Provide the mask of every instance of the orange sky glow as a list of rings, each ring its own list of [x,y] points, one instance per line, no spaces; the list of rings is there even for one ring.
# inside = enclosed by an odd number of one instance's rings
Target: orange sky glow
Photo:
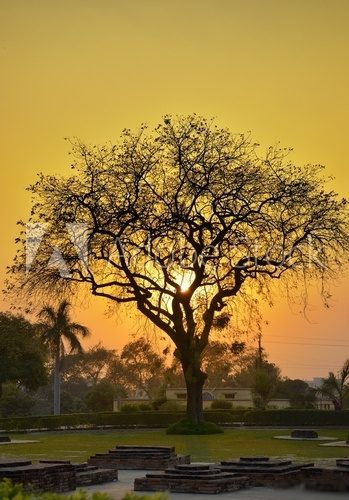
[[[143,121],[155,126],[165,114],[197,114],[217,118],[217,123],[236,132],[250,131],[263,148],[278,141],[284,146],[294,147],[292,157],[297,164],[320,163],[326,165],[326,174],[335,178],[329,183],[341,196],[349,197],[348,138],[349,96],[349,2],[345,0],[217,0],[170,1],[166,0],[98,0],[53,1],[33,0],[0,0],[0,78],[1,236],[0,275],[2,282],[15,251],[16,220],[28,218],[31,197],[25,189],[39,173],[69,174],[69,145],[63,137],[77,137],[89,143],[116,142],[123,128],[137,128]],[[299,306],[290,306],[281,293],[275,295],[274,307],[264,306],[263,343],[272,360],[280,365],[284,375],[306,379],[326,375],[329,370],[337,371],[349,354],[348,270],[343,267],[343,277],[332,286],[331,308],[324,308],[315,289],[311,290],[306,315],[302,314]],[[119,348],[133,335],[144,330],[144,323],[135,313],[119,308],[113,316],[105,314],[105,300],[93,299],[75,306],[76,318],[91,328],[93,334],[90,345],[101,341],[108,347]],[[8,305],[3,298],[2,309],[6,310]]]

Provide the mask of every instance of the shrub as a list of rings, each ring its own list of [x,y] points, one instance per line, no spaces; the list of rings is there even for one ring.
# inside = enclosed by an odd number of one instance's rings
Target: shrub
[[[161,405],[167,401],[167,398],[165,397],[159,397],[152,402],[152,406],[154,410],[158,410]]]
[[[285,409],[283,410],[253,410],[246,412],[244,419],[245,423],[250,425],[277,426],[325,426],[329,425],[347,426],[349,421],[349,410],[340,411],[293,409]]]
[[[199,435],[216,434],[224,432],[220,427],[218,427],[215,423],[206,421],[201,423],[196,424],[186,419],[184,419],[169,426],[166,432],[167,434],[194,435]]]
[[[113,407],[114,392],[114,388],[112,384],[107,381],[103,380],[98,383],[86,394],[85,399],[86,405],[89,411],[99,412],[104,411],[112,411]]]
[[[14,384],[5,384],[4,387],[2,396],[0,400],[0,413],[2,417],[23,416],[30,415],[31,411],[34,406],[36,402],[35,396],[29,393],[18,387]]]
[[[176,401],[167,400],[167,401],[160,405],[158,409],[161,411],[167,411],[171,412],[176,411],[181,411],[183,412],[185,408],[184,405],[181,404]]]
[[[112,497],[105,493],[95,492],[91,496],[85,492],[81,490],[67,496],[54,493],[29,493],[23,490],[22,484],[13,484],[8,480],[6,479],[0,482],[0,499],[7,500],[82,500],[112,500]],[[140,496],[136,495],[133,493],[128,493],[122,497],[122,500],[167,500],[167,495],[163,493],[159,493],[152,495],[144,495]]]
[[[214,422],[218,424],[227,424],[235,422],[240,422],[244,420],[245,410],[241,411],[242,410],[211,410],[213,409],[204,411],[204,418],[209,421]]]
[[[142,403],[138,405],[139,412],[140,411],[152,411],[153,409],[151,405],[146,403]]]
[[[61,393],[61,412],[66,414],[71,413],[85,412],[86,411],[86,407],[85,402],[81,398],[66,390],[62,390]]]
[[[227,410],[232,409],[232,404],[230,401],[222,400],[214,400],[211,404],[211,409],[222,409]]]
[[[132,492],[130,492],[125,495],[122,500],[167,500],[168,496],[164,493],[157,493],[150,495],[139,495]]]
[[[59,416],[46,416],[24,417],[8,418],[0,419],[0,428],[6,430],[46,429],[53,430],[63,428],[103,426],[112,426],[121,428],[144,427],[155,428],[165,427],[185,417],[185,412],[173,411],[144,411],[140,412],[134,405],[123,405],[127,408],[120,412],[80,413],[63,414]],[[216,411],[211,410],[203,412],[205,420],[219,424],[228,423],[244,420],[244,412],[238,410],[226,411]]]
[[[126,413],[138,412],[139,410],[139,409],[138,405],[134,404],[125,404],[121,406],[120,411]]]

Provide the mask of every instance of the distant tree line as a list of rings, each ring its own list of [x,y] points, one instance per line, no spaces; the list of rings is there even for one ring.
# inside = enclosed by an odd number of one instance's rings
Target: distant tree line
[[[60,408],[62,413],[112,411],[114,399],[126,399],[130,397],[145,397],[144,409],[175,409],[178,403],[166,401],[166,387],[185,387],[185,379],[175,350],[172,354],[167,346],[161,353],[148,339],[142,337],[136,338],[127,343],[120,351],[106,348],[101,343],[84,350],[78,340],[70,335],[78,330],[85,337],[87,329],[69,320],[68,309],[66,305],[56,311],[61,325],[63,315],[69,328],[67,337],[52,342],[52,335],[48,337],[48,325],[52,325],[57,317],[54,310],[46,309],[46,322],[32,323],[23,317],[0,313],[0,416],[8,416],[51,413],[54,405],[54,390],[58,369],[60,376]],[[277,365],[268,361],[265,351],[247,345],[243,342],[225,342],[211,341],[204,352],[203,367],[207,375],[206,388],[239,387],[251,388],[254,406],[264,410],[273,398],[287,398],[293,408],[313,408],[317,390],[312,388],[303,380],[283,378]],[[337,375],[330,373],[318,391],[333,402],[335,409],[339,410],[349,406],[349,361]],[[59,345],[59,367],[57,367],[57,345]]]

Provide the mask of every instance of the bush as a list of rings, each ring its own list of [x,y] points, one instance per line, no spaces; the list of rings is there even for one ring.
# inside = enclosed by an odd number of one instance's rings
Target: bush
[[[61,412],[64,413],[72,413],[85,412],[86,410],[86,406],[84,400],[79,397],[66,390],[62,390],[61,393]]]
[[[122,500],[167,500],[168,496],[164,493],[157,493],[150,495],[139,495],[132,492],[130,492],[125,495]]]
[[[165,433],[169,434],[192,435],[203,435],[223,433],[223,430],[214,423],[206,421],[201,423],[196,424],[186,419],[184,419],[169,426]]]
[[[285,409],[283,410],[252,410],[245,413],[244,422],[249,425],[276,426],[334,426],[348,426],[349,418],[349,410],[340,411],[292,409]]]
[[[183,412],[185,408],[183,404],[181,404],[176,401],[167,400],[162,404],[160,405],[158,409],[161,411],[167,411],[171,412],[176,411],[181,411]]]
[[[222,409],[227,410],[232,409],[232,404],[230,401],[222,400],[214,400],[211,404],[211,409]]]
[[[129,403],[125,403],[127,404],[122,405],[120,409],[121,412],[128,413],[137,412],[141,411],[142,412],[149,412],[153,411],[153,407],[150,404],[146,403],[135,404]]]
[[[151,405],[146,403],[142,403],[138,405],[138,410],[141,411],[152,411],[153,409]]]
[[[220,424],[229,424],[235,422],[239,422],[244,421],[244,416],[247,410],[211,410],[213,409],[204,411],[204,416],[205,420],[211,421]]]
[[[138,405],[134,404],[125,404],[121,406],[120,411],[124,413],[128,413],[137,412],[139,411],[139,409]]]
[[[112,497],[105,493],[95,492],[91,496],[85,492],[80,490],[70,495],[62,495],[54,493],[29,493],[23,490],[22,484],[13,484],[7,479],[0,482],[0,499],[7,500],[13,499],[14,500],[112,500]],[[122,500],[167,500],[167,495],[162,493],[151,495],[144,495],[140,496],[136,495],[133,493],[128,493],[122,497]]]
[[[166,427],[171,424],[176,422],[180,418],[185,416],[184,412],[162,412],[158,411],[146,412],[139,412],[137,408],[132,407],[122,412],[93,413],[66,414],[58,416],[49,416],[23,417],[0,419],[0,428],[7,430],[46,429],[51,430],[62,428],[69,428],[89,426],[113,426],[122,428],[143,427]],[[204,413],[205,419],[217,423],[223,423],[232,421],[232,415],[228,412],[221,412],[212,411]]]
[[[113,410],[114,388],[112,384],[107,381],[103,380],[98,383],[86,394],[85,399],[86,405],[88,410],[96,412],[111,411]]]
[[[0,400],[0,413],[2,417],[23,416],[30,415],[32,409],[35,405],[36,401],[35,397],[31,394],[19,388],[13,384],[6,384],[4,387],[2,396]]]
[[[127,411],[118,412],[88,413],[65,414],[58,416],[42,416],[7,418],[0,419],[0,428],[7,431],[11,430],[44,429],[53,430],[63,428],[88,427],[101,426],[112,426],[122,428],[144,427],[155,428],[165,427],[185,417],[185,412],[143,411],[141,412],[131,404]],[[204,416],[205,420],[218,424],[229,423],[242,420],[241,411],[236,412],[222,411],[211,411],[204,411]]]
[[[162,404],[166,402],[167,400],[167,398],[165,397],[159,397],[152,402],[152,406],[154,410],[158,410]]]

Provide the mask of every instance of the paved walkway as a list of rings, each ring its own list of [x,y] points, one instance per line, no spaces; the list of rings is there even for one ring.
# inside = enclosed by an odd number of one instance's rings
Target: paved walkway
[[[215,495],[202,495],[173,493],[168,495],[170,500],[209,500],[220,499],[224,500],[228,499],[235,500],[280,500],[280,498],[283,500],[336,500],[348,498],[348,493],[311,492],[299,487],[287,489],[274,489],[258,487],[259,488],[251,488],[234,492]],[[119,481],[102,485],[98,485],[85,488],[83,489],[90,492],[95,491],[102,491],[108,493],[114,500],[118,500],[122,499],[123,495],[128,492],[133,490],[133,482],[134,478],[144,476],[148,471],[119,471]]]

